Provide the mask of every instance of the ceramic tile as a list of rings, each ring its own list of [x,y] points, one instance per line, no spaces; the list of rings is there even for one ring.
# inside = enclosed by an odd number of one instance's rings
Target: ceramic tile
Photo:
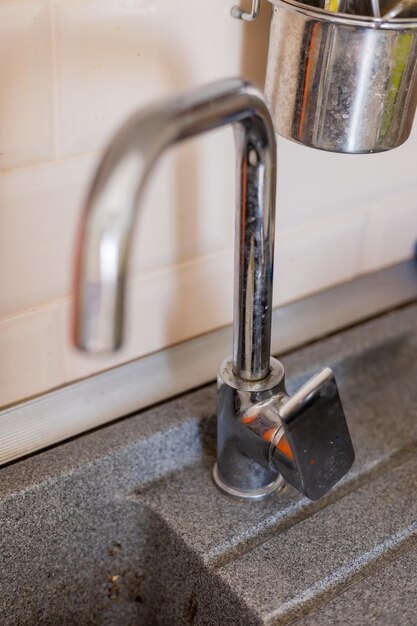
[[[315,150],[296,144],[284,139],[278,139],[278,193],[277,216],[279,226],[284,229],[296,227],[300,224],[313,224],[324,217],[335,218],[348,217],[351,212],[359,209],[364,210],[376,203],[383,202],[387,194],[392,194],[392,190],[410,186],[415,179],[415,155],[417,151],[417,127],[414,128],[409,139],[405,144],[394,150],[378,154],[366,155],[343,155]]]
[[[0,320],[0,406],[2,406],[50,389],[63,383],[63,362],[62,355],[57,350],[59,339],[60,321],[58,304],[44,308],[36,309],[25,314]]]
[[[148,63],[158,45],[154,24],[152,4],[138,1],[116,3],[111,0],[58,0],[55,4],[56,24],[58,117],[61,152],[64,156],[95,150],[103,146],[126,116],[141,104],[145,104],[164,91],[160,87],[161,81],[156,63]]]
[[[345,219],[339,219],[316,221],[315,226],[301,228],[277,233],[276,258],[276,267],[274,285],[274,304],[283,304],[322,290],[351,279],[360,273],[360,268],[363,232],[365,221],[365,217],[360,211]]]
[[[363,259],[363,271],[370,272],[403,261],[415,255],[417,251],[417,189],[412,187],[403,191],[399,189],[394,193],[388,195],[379,201],[374,203],[369,213],[366,231],[364,238]]]
[[[2,68],[0,75],[0,90],[1,94],[0,113],[0,169],[4,170],[49,160],[54,157],[53,116],[48,4],[47,0],[14,0],[0,3],[0,64]]]
[[[57,85],[60,143],[63,156],[101,148],[128,114],[160,97],[211,79],[239,73],[239,33],[227,16],[227,8],[221,0],[216,0],[212,10],[202,17],[201,6],[188,0],[168,4],[163,0],[128,0],[118,3],[111,0],[56,0]],[[218,43],[213,47],[213,36]]]
[[[76,230],[87,183],[96,160],[96,157],[82,157],[66,162],[13,171],[0,176],[0,242],[1,256],[0,285],[1,294],[0,307],[0,317],[39,305],[68,294],[71,286]]]
[[[61,304],[61,325],[59,353],[64,354],[65,364],[65,379],[68,381],[86,376],[156,351],[227,324],[232,320],[233,308],[232,300],[233,288],[233,255],[231,249],[225,251],[173,267],[132,277],[128,280],[125,310],[125,329],[122,349],[114,355],[96,356],[87,355],[70,347],[70,333],[72,313],[70,301]]]
[[[233,135],[230,129],[224,129],[180,145],[163,157],[153,172],[142,200],[137,221],[131,259],[130,270],[132,274],[171,266],[218,252],[226,247],[233,248],[234,222],[234,148]]]

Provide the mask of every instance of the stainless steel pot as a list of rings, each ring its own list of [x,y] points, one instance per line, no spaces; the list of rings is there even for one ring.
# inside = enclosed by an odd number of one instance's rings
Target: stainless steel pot
[[[270,0],[273,5],[265,92],[273,115],[276,131],[284,137],[314,148],[341,153],[368,153],[389,150],[402,144],[410,134],[417,102],[417,18],[397,19],[385,22],[379,19],[327,12],[319,7],[319,0],[311,0],[318,6],[310,6],[291,0]]]

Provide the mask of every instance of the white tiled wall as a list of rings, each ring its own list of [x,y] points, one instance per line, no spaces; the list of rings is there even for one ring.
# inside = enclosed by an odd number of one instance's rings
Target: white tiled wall
[[[232,133],[226,129],[182,146],[162,159],[149,186],[137,228],[128,289],[128,314],[125,348],[113,357],[97,360],[77,354],[69,346],[71,275],[75,233],[87,184],[107,140],[129,113],[157,98],[221,77],[242,74],[262,85],[267,41],[268,13],[264,5],[262,18],[253,24],[241,24],[230,17],[231,0],[175,0],[0,0],[0,407],[231,322],[232,310],[232,269],[234,161]],[[389,154],[353,157],[320,153],[283,141],[279,142],[279,173],[275,304],[284,303],[412,256],[417,235],[417,134],[404,146]]]

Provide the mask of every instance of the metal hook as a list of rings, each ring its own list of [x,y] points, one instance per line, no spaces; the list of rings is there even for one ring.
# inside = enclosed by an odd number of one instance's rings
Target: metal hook
[[[231,15],[236,19],[244,20],[249,22],[254,20],[258,17],[260,9],[260,0],[252,0],[252,7],[251,12],[247,12],[238,6],[233,6],[231,10]]]

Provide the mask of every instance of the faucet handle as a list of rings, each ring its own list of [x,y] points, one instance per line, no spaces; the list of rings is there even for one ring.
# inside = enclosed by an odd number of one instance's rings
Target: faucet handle
[[[277,431],[271,443],[270,452],[270,460],[277,471],[281,473],[284,479],[313,501],[321,498],[352,466],[354,459],[354,451],[334,375],[330,368],[325,368],[312,378],[290,397],[284,396],[275,407],[282,426]]]

